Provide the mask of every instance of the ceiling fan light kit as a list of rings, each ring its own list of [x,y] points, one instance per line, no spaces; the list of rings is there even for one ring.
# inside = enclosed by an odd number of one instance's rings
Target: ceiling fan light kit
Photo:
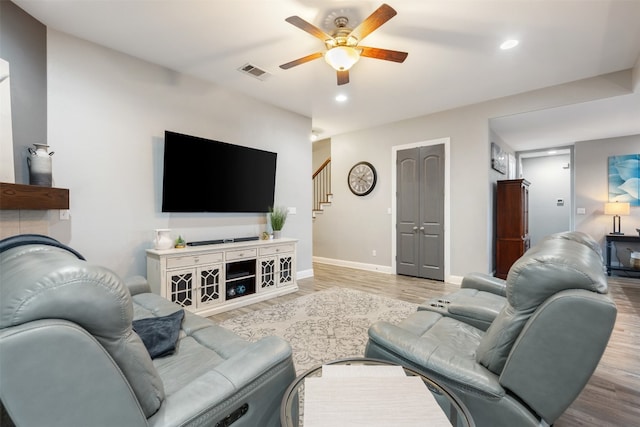
[[[347,46],[336,46],[325,53],[324,57],[326,62],[337,71],[345,71],[350,69],[360,58],[360,51],[355,48]]]
[[[321,40],[322,40],[327,50],[325,53],[317,52],[279,66],[283,69],[288,69],[324,56],[325,60],[337,73],[337,82],[339,86],[349,82],[349,69],[359,60],[361,56],[401,63],[405,60],[408,54],[403,52],[377,48],[358,46],[359,42],[398,13],[387,4],[383,4],[354,29],[349,28],[349,18],[342,16],[336,17],[334,21],[336,28],[330,36],[319,28],[297,16],[288,17],[284,20]]]

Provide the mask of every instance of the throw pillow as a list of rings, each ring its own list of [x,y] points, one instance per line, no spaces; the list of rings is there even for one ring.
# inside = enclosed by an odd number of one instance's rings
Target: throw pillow
[[[166,316],[140,319],[133,321],[133,330],[139,335],[152,359],[165,356],[172,354],[175,350],[184,314],[182,309]]]

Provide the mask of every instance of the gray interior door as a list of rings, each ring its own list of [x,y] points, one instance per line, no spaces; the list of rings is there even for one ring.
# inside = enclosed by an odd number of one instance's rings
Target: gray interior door
[[[444,145],[436,145],[398,151],[397,156],[397,222],[396,226],[397,244],[397,273],[401,274],[438,280],[444,280]]]

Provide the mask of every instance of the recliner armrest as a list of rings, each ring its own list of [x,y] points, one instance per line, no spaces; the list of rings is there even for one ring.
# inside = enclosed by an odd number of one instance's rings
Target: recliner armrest
[[[480,305],[460,304],[453,302],[447,306],[449,314],[458,319],[469,319],[478,321],[490,325],[496,317],[499,310],[497,310],[493,307],[489,307]],[[464,322],[470,324],[477,327],[475,324],[468,322]],[[486,327],[484,328],[478,328],[486,331]]]
[[[470,288],[488,292],[501,296],[506,296],[506,282],[505,280],[482,273],[470,273],[465,275],[461,284],[461,288]]]
[[[75,426],[147,426],[144,414],[130,385],[115,362],[93,336],[76,324],[65,320],[47,319],[39,320],[0,330],[0,371],[2,375],[0,390],[5,407],[16,425],[24,425],[60,427]]]
[[[135,295],[143,293],[151,293],[150,286],[147,281],[143,276],[135,275],[137,276],[132,276],[125,279],[123,281],[129,290],[131,295]]]
[[[423,372],[437,381],[491,398],[500,398],[505,395],[505,391],[499,382],[498,376],[471,359],[462,357],[442,346],[435,340],[421,340],[415,335],[405,329],[384,321],[378,321],[369,328],[369,340],[365,354],[368,357],[381,358],[389,361],[389,357],[381,357],[376,353],[378,350],[391,351],[398,357],[398,363],[410,361],[413,368]]]
[[[235,355],[223,362],[214,369],[207,372],[173,394],[167,396],[159,411],[148,419],[149,425],[155,427],[182,425],[213,425],[246,402],[251,411],[245,417],[251,417],[251,425],[270,426],[279,425],[279,406],[285,390],[295,378],[295,372],[290,345],[283,339],[273,336],[268,336],[248,346]]]

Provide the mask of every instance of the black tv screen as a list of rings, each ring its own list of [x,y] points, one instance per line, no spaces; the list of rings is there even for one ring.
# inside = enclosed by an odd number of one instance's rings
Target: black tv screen
[[[173,132],[165,130],[163,183],[162,194],[162,212],[216,212],[255,213],[267,212],[273,206],[275,185],[277,153],[227,143]]]

